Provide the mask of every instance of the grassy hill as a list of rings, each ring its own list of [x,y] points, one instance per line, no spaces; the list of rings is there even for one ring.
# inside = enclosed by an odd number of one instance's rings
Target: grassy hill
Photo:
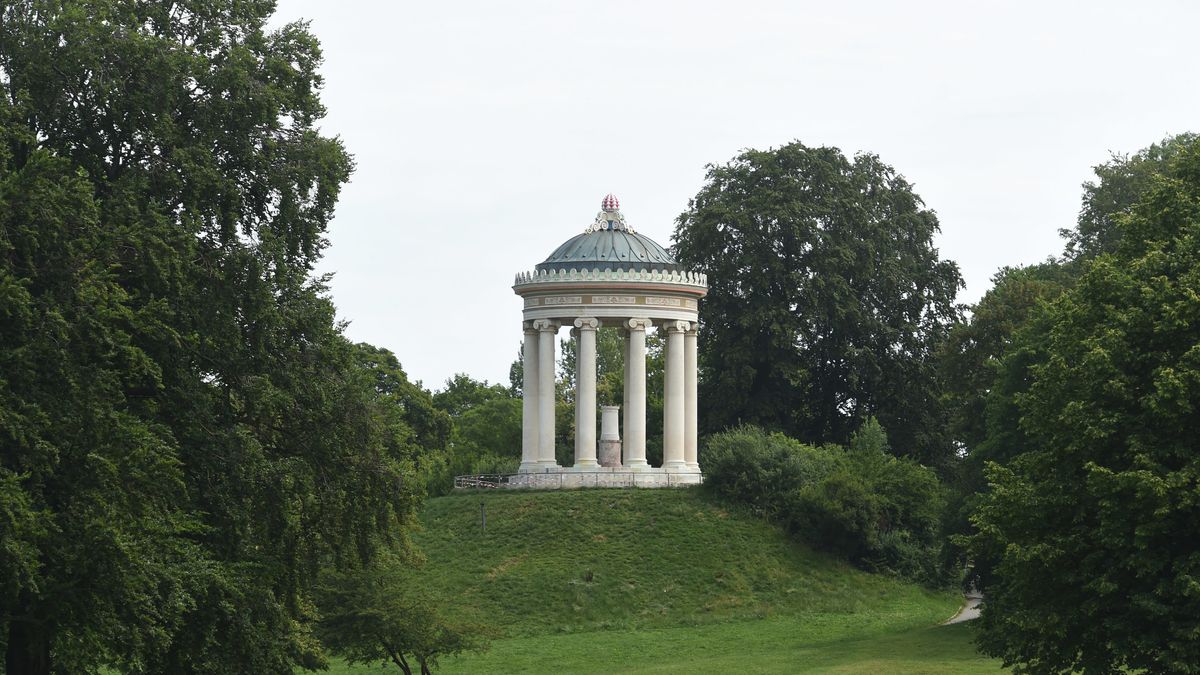
[[[841,672],[972,672],[995,672],[996,663],[975,656],[964,628],[930,628],[953,614],[961,601],[955,592],[932,592],[909,583],[864,572],[787,540],[775,526],[712,502],[693,489],[679,490],[601,490],[473,493],[433,499],[426,505],[417,542],[429,560],[421,576],[445,601],[445,611],[456,618],[492,625],[501,637],[487,653],[442,661],[446,672],[686,672],[771,672],[831,669]],[[486,532],[480,529],[481,502],[487,515]],[[341,672],[375,672],[377,668],[356,668]],[[900,666],[902,659],[914,659],[915,667]]]

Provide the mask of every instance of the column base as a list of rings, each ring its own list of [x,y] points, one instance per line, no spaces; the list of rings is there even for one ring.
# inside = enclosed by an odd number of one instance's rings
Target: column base
[[[689,472],[696,473],[701,473],[700,468],[698,463],[691,462],[686,465]]]
[[[665,462],[662,467],[663,470],[670,473],[684,473],[691,472],[686,462],[679,460],[674,460],[676,461]]]
[[[541,465],[536,462],[522,462],[517,471],[517,473],[523,474],[534,473],[542,473]]]
[[[564,468],[567,470],[582,471],[592,471],[601,468],[601,465],[595,460],[581,460],[576,462],[573,466]]]
[[[622,468],[633,471],[643,471],[653,469],[645,460],[639,460],[641,461],[634,460]]]

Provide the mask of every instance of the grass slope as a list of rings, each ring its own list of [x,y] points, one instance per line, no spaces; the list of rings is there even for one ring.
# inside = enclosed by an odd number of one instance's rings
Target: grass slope
[[[775,526],[711,502],[694,489],[471,493],[429,500],[423,514],[424,529],[415,539],[428,558],[423,577],[452,617],[493,626],[501,636],[488,652],[442,660],[446,672],[996,672],[997,663],[974,655],[965,627],[932,628],[957,610],[958,594],[928,591],[912,584],[864,572],[787,540]],[[376,667],[342,668],[333,671],[348,673],[389,672]],[[480,502],[487,513],[487,532],[480,532]]]

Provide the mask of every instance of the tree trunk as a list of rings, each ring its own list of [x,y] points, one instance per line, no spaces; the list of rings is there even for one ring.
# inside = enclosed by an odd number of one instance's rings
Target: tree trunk
[[[16,619],[9,622],[8,629],[5,672],[9,675],[49,675],[51,671],[50,641],[45,633],[39,630],[40,626],[32,622]]]
[[[412,672],[411,668],[404,657],[402,653],[389,650],[393,662],[401,668],[405,675],[412,675]]]

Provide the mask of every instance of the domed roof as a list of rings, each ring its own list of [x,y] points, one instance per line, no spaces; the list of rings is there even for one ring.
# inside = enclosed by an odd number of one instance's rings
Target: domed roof
[[[683,267],[662,247],[651,239],[635,232],[628,226],[619,210],[619,201],[610,193],[602,201],[601,210],[593,224],[582,233],[570,239],[558,247],[546,260],[536,266],[537,271],[558,270],[628,270],[683,271]]]

